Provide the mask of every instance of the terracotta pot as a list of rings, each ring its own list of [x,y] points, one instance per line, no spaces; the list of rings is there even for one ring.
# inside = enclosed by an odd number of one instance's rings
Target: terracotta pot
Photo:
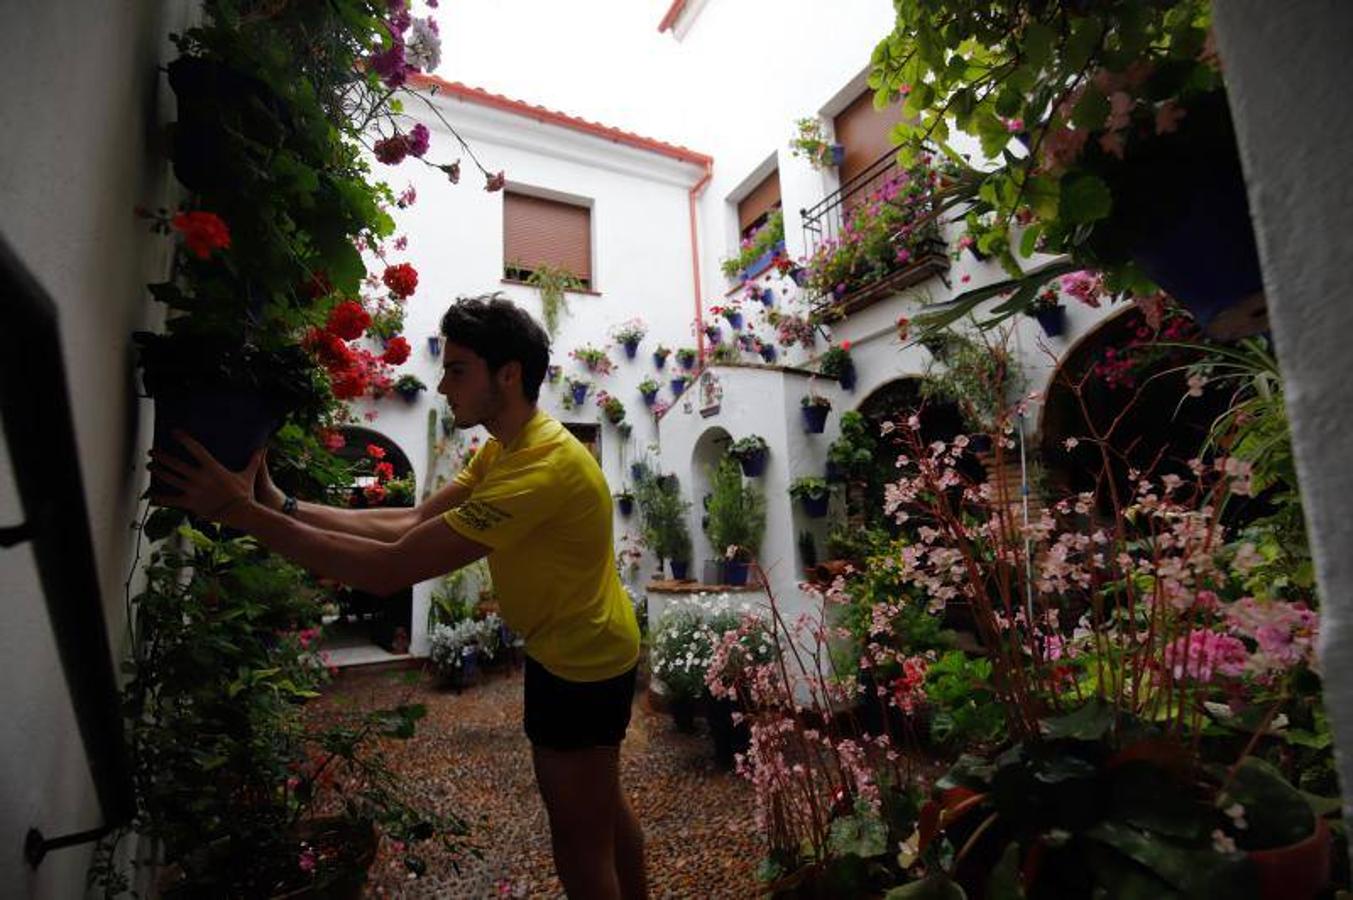
[[[1331,836],[1327,823],[1323,818],[1317,817],[1315,829],[1310,837],[1302,841],[1283,847],[1266,850],[1249,851],[1248,855],[1255,868],[1260,897],[1264,900],[1313,900],[1328,886],[1331,876]]]

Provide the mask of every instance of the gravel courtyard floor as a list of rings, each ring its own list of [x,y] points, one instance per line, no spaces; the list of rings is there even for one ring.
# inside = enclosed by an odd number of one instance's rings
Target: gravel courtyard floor
[[[415,791],[441,811],[455,810],[471,822],[473,842],[483,850],[483,859],[463,859],[458,874],[441,848],[420,853],[428,864],[424,876],[412,879],[388,841],[383,841],[366,890],[367,897],[449,898],[560,897],[564,895],[553,870],[545,811],[535,789],[528,747],[521,725],[521,671],[488,675],[482,683],[459,694],[436,687],[420,672],[372,672],[346,669],[313,707],[320,713],[331,704],[354,704],[363,710],[403,703],[425,703],[428,713],[411,741],[390,741],[389,758]],[[631,726],[622,750],[622,781],[644,829],[650,893],[656,898],[745,898],[758,895],[754,871],[763,851],[753,823],[753,798],[749,784],[714,767],[708,735],[676,733],[669,716],[652,713],[641,696],[636,698]]]

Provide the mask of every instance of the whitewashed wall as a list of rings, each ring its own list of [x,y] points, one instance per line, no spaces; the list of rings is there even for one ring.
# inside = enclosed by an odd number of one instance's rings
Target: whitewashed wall
[[[492,171],[506,170],[509,188],[555,192],[591,206],[593,293],[568,293],[568,314],[562,317],[551,358],[569,376],[591,380],[594,385],[583,408],[563,409],[564,382],[541,385],[541,407],[563,422],[603,422],[594,399],[604,389],[624,402],[634,432],[627,447],[611,424],[601,423],[602,468],[615,491],[624,486],[629,462],[656,438],[656,428],[636,388],[650,374],[666,385],[669,370],[657,372],[650,354],[660,341],[673,348],[694,344],[690,328],[694,309],[688,193],[704,172],[701,167],[594,136],[444,96],[437,99],[445,116]],[[406,333],[414,347],[410,361],[399,370],[416,374],[430,389],[411,405],[396,397],[357,405],[360,412],[374,409],[379,415],[370,425],[400,444],[415,469],[420,494],[428,457],[427,410],[442,408],[434,389],[440,377],[440,361],[428,352],[426,336],[438,333],[440,318],[455,297],[499,290],[540,319],[539,291],[531,287],[503,282],[503,194],[483,191],[483,177],[465,159],[462,183],[452,187],[441,172],[409,161],[395,168],[374,164],[375,175],[388,181],[397,192],[412,182],[419,197],[412,207],[394,211],[399,231],[409,237],[407,252],[390,255],[390,261],[411,261],[419,273],[419,288],[406,307]],[[610,349],[616,369],[610,376],[592,376],[567,354],[583,344],[606,346],[612,326],[637,316],[651,329],[632,361],[617,344]],[[426,653],[425,614],[433,581],[416,587],[411,652]],[[453,138],[433,116],[420,117],[432,131],[431,160],[454,159]],[[616,516],[616,537],[637,531],[637,521]]]
[[[172,96],[156,68],[172,55],[164,35],[184,28],[196,4],[183,2],[100,4],[55,0],[40,4],[5,4],[0,10],[0,72],[12,87],[0,105],[0,231],[56,303],[103,606],[114,653],[124,650],[123,583],[128,574],[149,425],[149,405],[137,403],[133,387],[131,331],[154,326],[161,310],[150,305],[144,285],[166,275],[171,241],[152,235],[133,207],[169,205],[172,198],[168,168],[150,141],[160,124],[172,118]],[[0,734],[0,893],[7,897],[80,898],[92,844],[53,851],[34,873],[22,859],[23,835],[33,826],[51,837],[98,827],[102,822],[29,548],[21,545],[0,552],[0,684],[4,685],[4,718]],[[0,520],[8,525],[22,521],[8,447],[0,448]]]

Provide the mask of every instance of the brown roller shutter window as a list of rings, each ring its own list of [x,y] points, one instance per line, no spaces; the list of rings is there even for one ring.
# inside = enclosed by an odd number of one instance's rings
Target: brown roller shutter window
[[[738,203],[738,212],[739,230],[743,237],[747,237],[748,227],[756,224],[773,209],[779,207],[781,199],[778,169],[773,171],[746,196]]]
[[[524,278],[542,264],[564,268],[579,278],[586,287],[591,287],[590,270],[591,251],[590,240],[590,210],[585,207],[507,191],[504,195],[504,266],[507,277]]]
[[[883,110],[876,110],[873,105],[874,91],[867,90],[835,117],[834,126],[836,142],[844,146],[844,159],[839,169],[840,184],[844,186],[882,156],[895,148],[888,138],[893,125],[902,120],[902,107],[900,103],[891,105]]]

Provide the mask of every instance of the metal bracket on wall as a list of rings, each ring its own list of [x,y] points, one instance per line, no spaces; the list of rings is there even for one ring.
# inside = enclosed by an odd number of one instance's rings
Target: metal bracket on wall
[[[112,652],[110,647],[76,442],[56,305],[0,235],[0,287],[10,328],[0,358],[0,419],[25,522],[0,529],[0,546],[30,542],[35,572],[46,606],[58,655],[105,826],[48,840],[35,827],[26,834],[24,857],[35,868],[50,850],[95,840],[132,818],[134,795]]]

